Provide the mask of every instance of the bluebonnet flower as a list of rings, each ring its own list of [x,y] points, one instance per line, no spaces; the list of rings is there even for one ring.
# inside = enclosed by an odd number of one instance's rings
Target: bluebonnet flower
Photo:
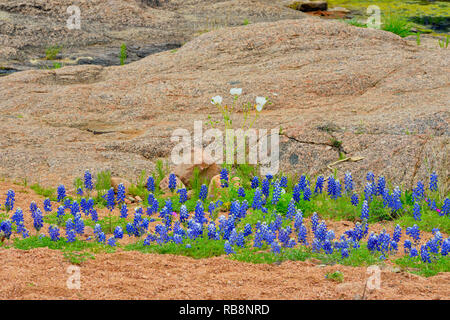
[[[12,224],[10,220],[5,220],[0,223],[0,235],[2,235],[7,239],[9,239],[12,233]]]
[[[334,177],[330,175],[327,180],[327,193],[331,198],[335,193],[335,181]]]
[[[270,181],[268,179],[264,179],[262,182],[261,191],[263,195],[264,195],[266,199],[267,198],[269,197],[270,189]]]
[[[261,211],[262,205],[262,196],[261,191],[260,189],[256,189],[254,195],[252,206],[252,208],[256,210],[256,209],[260,209]]]
[[[398,211],[398,210],[402,209],[401,196],[401,192],[399,187],[397,186],[396,186],[393,192],[392,196],[391,205],[392,211]]]
[[[408,235],[415,241],[416,245],[420,239],[420,232],[419,228],[416,224],[412,227],[408,227],[406,230],[406,235]]]
[[[49,227],[49,234],[52,242],[53,241],[58,241],[60,238],[59,228],[56,226],[52,225],[50,226]]]
[[[5,204],[6,211],[8,212],[12,210],[13,210],[15,201],[15,192],[11,189],[10,188],[7,192]]]
[[[314,232],[314,234],[315,238],[322,242],[326,240],[327,231],[327,227],[324,221],[323,221],[320,223],[319,224]]]
[[[435,171],[430,175],[430,179],[429,188],[431,191],[437,191],[438,189],[437,183],[438,181],[438,177]]]
[[[313,233],[315,233],[318,225],[319,223],[319,217],[317,213],[315,212],[314,212],[311,218],[311,229]]]
[[[188,220],[189,218],[189,214],[186,206],[184,205],[183,204],[180,208],[180,222],[183,222]]]
[[[361,211],[361,219],[364,220],[368,221],[369,219],[369,208],[367,200],[364,200]]]
[[[77,234],[84,234],[84,226],[85,228],[84,222],[81,218],[80,214],[76,215],[73,221],[74,224],[74,228]]]
[[[120,218],[127,218],[128,214],[128,208],[126,204],[123,204],[120,209]]]
[[[154,199],[152,204],[151,205],[151,212],[155,213],[158,212],[159,208],[159,203],[157,199]]]
[[[324,181],[324,177],[322,176],[318,176],[316,181],[315,188],[314,192],[317,193],[322,193]]]
[[[107,242],[108,245],[112,247],[116,246],[116,238],[112,237],[110,237]]]
[[[296,213],[294,219],[294,227],[297,232],[300,230],[300,226],[303,224],[303,217],[302,212],[299,208]]]
[[[269,174],[267,174],[265,175],[266,179],[270,181],[272,178],[273,180],[273,175]]]
[[[120,183],[117,188],[117,195],[116,200],[117,198],[117,203],[120,204],[124,202],[125,200],[125,196],[126,192],[125,187],[123,184],[124,183]]]
[[[294,201],[298,203],[300,201],[301,197],[301,192],[300,188],[298,184],[296,184],[295,186],[294,184],[293,191],[293,197]]]
[[[336,200],[337,198],[341,197],[341,185],[339,181],[340,180],[335,180],[334,182],[334,186],[333,191],[334,191],[332,195],[332,199]]]
[[[113,211],[115,206],[115,196],[114,189],[112,188],[110,188],[107,193],[106,196],[107,205],[105,206],[111,211]]]
[[[351,204],[356,207],[357,205],[358,207],[359,201],[358,196],[355,192],[351,197]]]
[[[286,219],[290,220],[293,219],[296,213],[296,210],[294,198],[293,200],[292,198],[288,206],[286,214]]]
[[[380,176],[378,180],[376,191],[374,194],[378,195],[382,195],[386,187],[386,181],[384,176]]]
[[[234,215],[235,217],[239,217],[240,215],[240,205],[239,201],[232,201],[230,207],[230,215]]]
[[[348,193],[352,192],[353,188],[353,183],[352,176],[350,172],[346,172],[345,174],[344,181],[345,189],[347,193]]]
[[[343,248],[341,251],[341,255],[342,259],[347,258],[349,255],[348,249],[347,248]]]
[[[239,187],[237,192],[239,197],[245,198],[246,194],[245,193],[245,189],[243,187]]]
[[[65,216],[65,208],[63,206],[59,206],[57,210],[57,223],[60,224],[62,223],[63,216]]]
[[[256,176],[254,176],[251,181],[251,188],[254,189],[258,188],[259,184],[259,178]]]
[[[77,195],[82,196],[83,194],[83,189],[80,187],[76,189],[78,190],[76,191]]]
[[[251,233],[252,235],[252,227],[250,223],[247,223],[244,228],[244,234],[243,232],[244,237],[246,237],[250,235]]]
[[[95,209],[91,209],[90,212],[91,217],[92,221],[97,222],[98,220],[98,214],[96,210]]]
[[[431,260],[430,255],[428,250],[428,246],[424,245],[422,245],[420,249],[420,254],[422,262],[427,263],[431,263]]]
[[[364,190],[365,197],[366,198],[364,199],[370,203],[373,199],[373,194],[375,193],[374,186],[372,183],[367,183]]]
[[[298,184],[300,191],[302,191],[303,192],[308,182],[306,177],[303,173],[303,175],[301,175],[299,179]]]
[[[89,170],[86,170],[84,174],[84,185],[85,189],[90,191],[94,189],[93,188],[92,176]]]
[[[12,222],[16,224],[17,226],[24,223],[24,219],[22,210],[19,208],[17,208],[15,212],[11,218]]]
[[[96,238],[97,242],[101,243],[105,243],[106,239],[106,236],[104,232],[100,232],[98,233]]]
[[[384,208],[389,207],[393,208],[392,207],[392,198],[389,192],[389,189],[387,188],[385,188],[382,194],[383,202],[383,206]]]
[[[117,226],[114,231],[114,237],[117,239],[122,239],[123,237],[123,231],[122,227],[118,226]]]
[[[33,224],[34,228],[38,231],[43,227],[43,218],[41,210],[38,207],[35,212],[33,218]]]
[[[76,235],[75,230],[72,229],[68,230],[66,228],[66,234],[67,242],[69,242],[70,243],[75,241],[76,239]]]
[[[304,244],[304,245],[308,245],[307,238],[307,229],[305,225],[301,224],[299,227],[297,234],[298,236],[298,242]]]
[[[151,176],[149,176],[147,180],[146,187],[149,192],[153,193],[155,190],[155,181],[153,177]]]
[[[230,242],[228,241],[226,241],[224,246],[225,252],[227,255],[234,254],[235,252],[231,245],[230,246]]]
[[[89,212],[90,208],[86,199],[87,198],[81,198],[80,201],[80,205],[81,211],[87,215],[89,214]]]
[[[413,258],[418,256],[418,252],[416,248],[412,248],[410,251],[410,257]]]
[[[186,202],[187,200],[187,192],[186,188],[180,188],[182,189],[178,189],[177,192],[179,195],[179,202],[182,204]]]
[[[408,239],[407,238],[404,242],[404,250],[405,254],[409,253],[412,248],[412,244],[410,240]]]
[[[281,248],[279,244],[275,239],[271,244],[271,249],[273,253],[278,254],[281,252]]]
[[[66,193],[65,186],[61,184],[61,185],[58,186],[57,191],[57,201],[59,202],[63,201],[66,196]]]
[[[35,213],[38,208],[36,202],[34,201],[33,200],[30,204],[30,208],[31,216],[34,217]]]
[[[71,210],[71,214],[74,216],[76,216],[80,211],[80,207],[77,201],[75,199],[72,204],[70,210]]]
[[[280,179],[280,187],[285,188],[287,188],[288,180],[286,176],[282,176]]]
[[[202,184],[200,188],[199,194],[199,198],[201,201],[205,201],[206,198],[208,193],[208,187],[204,184]]]
[[[397,224],[395,228],[394,227],[394,232],[392,238],[394,241],[398,243],[400,241],[402,230],[401,226]]]
[[[375,176],[374,176],[373,172],[369,171],[366,176],[366,180],[371,183],[375,182],[374,181]]]
[[[241,204],[240,206],[239,215],[240,218],[245,218],[245,217],[247,214],[247,210],[249,207],[247,200],[244,200]]]
[[[176,188],[176,186],[177,182],[175,174],[171,173],[169,176],[168,188],[171,190],[172,193]]]
[[[417,188],[414,188],[412,195],[413,201],[417,201],[418,202],[422,200],[425,196],[425,190],[424,184],[420,181],[418,181],[416,187]]]
[[[50,199],[46,198],[43,203],[43,207],[45,212],[51,212],[52,210],[51,202]]]
[[[223,188],[227,188],[228,186],[229,179],[228,174],[228,170],[225,168],[224,168],[220,171],[220,175],[221,187]]]
[[[201,224],[202,224],[207,221],[206,220],[203,205],[201,201],[197,201],[197,203],[195,209],[195,221]]]
[[[416,202],[414,203],[413,212],[413,216],[416,221],[421,221],[421,209],[420,205]]]
[[[303,197],[304,201],[310,201],[312,193],[311,194],[311,190],[309,186],[310,185],[307,185],[304,190],[304,192]]]
[[[272,204],[275,205],[279,202],[281,194],[281,188],[278,182],[275,182],[273,191]]]
[[[72,205],[72,202],[70,198],[66,198],[66,200],[65,198],[63,204],[65,208],[66,209],[70,209]]]
[[[444,201],[444,204],[443,204],[441,212],[442,216],[446,215],[450,215],[450,199],[448,198],[447,197]]]
[[[448,238],[444,240],[442,244],[441,251],[441,255],[443,256],[447,256],[449,254],[450,250],[450,238]]]
[[[181,235],[177,234],[176,233],[173,237],[173,242],[177,244],[181,244],[183,243],[183,239]]]

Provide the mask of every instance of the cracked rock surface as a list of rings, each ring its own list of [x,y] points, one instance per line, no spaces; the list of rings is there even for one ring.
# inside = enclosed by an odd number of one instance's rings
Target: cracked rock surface
[[[389,32],[354,27],[338,22],[321,20],[317,18],[303,18],[220,29],[200,35],[177,50],[158,53],[122,67],[76,66],[53,70],[26,71],[0,78],[0,133],[0,175],[17,179],[24,178],[54,187],[59,182],[71,183],[87,169],[94,173],[108,168],[115,175],[134,180],[142,169],[153,170],[155,158],[169,156],[174,144],[170,139],[173,129],[182,127],[192,132],[195,120],[206,121],[209,115],[218,120],[219,114],[209,100],[216,95],[223,95],[225,103],[232,103],[228,90],[233,87],[244,88],[239,102],[254,101],[256,96],[267,96],[272,103],[263,109],[256,128],[282,128],[280,152],[280,169],[284,172],[292,172],[329,175],[333,172],[326,166],[342,157],[363,157],[361,161],[340,163],[334,166],[340,178],[347,170],[352,171],[355,182],[361,182],[368,170],[384,175],[395,185],[409,186],[421,178],[424,182],[433,169],[445,180],[449,175],[450,51],[416,46]]]

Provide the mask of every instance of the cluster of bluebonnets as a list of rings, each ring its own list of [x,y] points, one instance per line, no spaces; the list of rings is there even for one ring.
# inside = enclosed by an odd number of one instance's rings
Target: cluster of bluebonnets
[[[403,208],[402,193],[399,187],[395,187],[391,192],[382,176],[376,180],[372,171],[367,174],[365,187],[360,199],[355,191],[351,173],[346,172],[343,185],[332,176],[327,177],[318,176],[312,189],[312,184],[304,174],[292,188],[292,196],[285,212],[277,212],[274,208],[286,192],[288,181],[287,177],[276,178],[270,175],[261,178],[256,176],[251,179],[251,191],[238,186],[237,198],[231,201],[228,215],[215,216],[224,203],[220,200],[207,202],[208,188],[205,184],[201,186],[198,195],[198,199],[193,212],[189,212],[186,206],[188,198],[186,187],[177,189],[175,174],[170,174],[168,184],[169,188],[173,194],[177,194],[180,208],[177,212],[174,208],[173,198],[158,200],[155,194],[155,179],[150,175],[146,184],[148,195],[146,208],[135,207],[133,219],[126,224],[126,231],[119,225],[109,232],[97,223],[94,228],[94,235],[85,241],[95,241],[111,246],[116,246],[118,240],[124,238],[124,232],[131,237],[143,238],[143,246],[172,243],[189,248],[194,241],[202,237],[210,241],[222,241],[226,255],[234,254],[240,248],[254,248],[271,250],[275,254],[281,253],[283,248],[292,248],[299,245],[310,248],[312,252],[328,254],[338,253],[343,258],[348,257],[352,250],[357,250],[364,244],[370,252],[377,253],[380,259],[385,259],[391,253],[396,253],[402,245],[405,253],[411,257],[419,257],[425,263],[430,263],[440,256],[447,256],[450,250],[450,238],[444,238],[438,228],[432,230],[433,237],[424,243],[420,244],[421,236],[417,223],[405,230],[405,240],[400,244],[403,230],[398,224],[391,235],[385,230],[378,234],[369,231],[370,203],[377,197],[381,199],[384,207],[395,213]],[[95,206],[95,201],[88,196],[94,187],[91,173],[86,171],[84,177],[84,188],[77,188],[78,196],[88,195],[77,200],[72,200],[67,196],[65,185],[58,186],[56,216],[59,223],[48,226],[48,236],[53,242],[62,240],[60,226],[64,223],[65,241],[69,243],[77,241],[77,237],[85,232],[85,218],[98,223],[98,216]],[[352,205],[357,207],[362,200],[360,221],[338,237],[316,213],[312,214],[308,228],[304,220],[303,213],[298,207],[299,201],[312,201],[314,195],[326,193],[331,202],[345,195],[349,197]],[[0,225],[0,237],[10,238],[13,232],[13,224],[17,233],[24,238],[30,237],[30,232],[25,228],[23,211],[19,208],[15,208],[15,194],[13,190],[8,190],[4,206],[6,213],[14,212],[10,218],[2,221]],[[421,208],[425,204],[438,215],[450,218],[450,199],[446,198],[439,209],[435,201],[428,198],[425,184],[419,181],[411,194],[413,204],[413,216],[416,221],[421,221]],[[128,219],[128,208],[125,202],[126,192],[124,185],[119,183],[116,191],[111,187],[104,195],[106,206],[111,214],[117,207],[121,219]],[[30,210],[34,228],[38,234],[43,227],[43,216],[53,211],[53,203],[48,199],[44,199],[43,212],[34,201],[30,205]],[[240,222],[248,215],[258,212],[273,218],[269,224],[264,218],[253,224]],[[220,171],[221,189],[230,188],[230,172],[225,168]],[[430,177],[428,192],[438,191],[437,176],[434,172]],[[245,199],[246,193],[252,191],[253,197],[251,203]],[[153,232],[148,226],[157,219],[161,222],[155,226]],[[41,232],[40,237],[47,236]]]

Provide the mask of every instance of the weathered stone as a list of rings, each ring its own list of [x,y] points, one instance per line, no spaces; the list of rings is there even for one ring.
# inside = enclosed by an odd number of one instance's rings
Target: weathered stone
[[[209,155],[200,149],[194,148],[191,154],[191,164],[181,164],[175,167],[173,173],[177,175],[180,179],[186,186],[191,187],[191,181],[194,175],[194,170],[197,169],[199,174],[199,178],[201,183],[209,184],[209,183],[214,176],[220,173],[220,168]],[[193,162],[202,162],[197,164]]]

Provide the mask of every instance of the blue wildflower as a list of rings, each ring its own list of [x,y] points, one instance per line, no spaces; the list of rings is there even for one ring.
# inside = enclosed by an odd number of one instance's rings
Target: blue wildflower
[[[251,188],[254,189],[258,188],[259,184],[259,178],[256,176],[254,176],[251,181]]]
[[[182,189],[178,189],[177,192],[179,195],[179,202],[182,204],[186,202],[187,200],[187,192],[186,188],[180,188]]]
[[[438,177],[436,173],[437,172],[433,172],[430,176],[430,180],[429,187],[430,191],[437,191],[438,189],[437,183],[438,181]]]
[[[263,195],[264,195],[266,199],[267,198],[269,197],[270,189],[270,181],[268,179],[264,179],[262,182],[261,191]]]
[[[200,188],[199,197],[199,198],[201,201],[205,201],[206,198],[208,193],[208,187],[204,184],[202,184]]]
[[[347,193],[348,193],[352,192],[353,188],[353,183],[352,176],[350,172],[346,172],[345,174],[344,181],[345,189]]]
[[[373,172],[369,171],[366,176],[366,180],[370,183],[374,183],[374,179],[375,177]]]
[[[59,228],[56,226],[52,225],[50,226],[49,227],[49,234],[52,242],[53,241],[58,241],[60,238]]]
[[[43,227],[43,216],[41,211],[38,207],[35,212],[33,218],[33,224],[34,228],[38,231]]]
[[[12,210],[13,210],[15,201],[15,192],[11,189],[10,188],[7,192],[5,204],[6,211],[8,212]]]
[[[6,238],[7,239],[9,239],[12,233],[12,224],[10,220],[5,220],[0,223],[0,235]]]
[[[149,176],[147,180],[146,187],[148,191],[153,193],[155,190],[155,181],[153,177],[151,176]]]
[[[275,205],[279,202],[281,194],[281,188],[278,182],[276,182],[274,186],[273,192],[272,203],[274,205]]]
[[[414,203],[413,212],[413,216],[416,221],[421,221],[421,209],[420,205],[416,202]]]
[[[227,255],[234,254],[235,252],[232,247],[229,241],[226,241],[224,246],[225,252]]]
[[[86,170],[84,174],[84,185],[85,189],[90,191],[93,190],[93,185],[92,176],[89,170]]]
[[[64,185],[63,186],[62,184],[57,187],[57,201],[59,202],[63,201],[66,196],[66,191]]]
[[[356,207],[357,205],[358,207],[359,201],[358,196],[355,192],[351,197],[351,204]]]
[[[318,176],[316,181],[314,193],[322,193],[324,181],[324,177],[322,176]]]
[[[368,221],[369,219],[369,208],[367,200],[364,200],[361,211],[361,219],[364,220]]]
[[[239,187],[237,192],[239,197],[245,198],[246,194],[245,193],[245,189],[243,187]]]
[[[256,189],[254,195],[252,206],[252,208],[256,210],[257,209],[262,209],[262,196],[261,191],[260,189]]]
[[[125,196],[126,192],[125,187],[123,184],[124,183],[120,183],[117,188],[117,197],[116,195],[117,203],[119,204],[123,203],[125,200]]]
[[[406,235],[408,235],[414,240],[416,244],[419,242],[420,238],[420,232],[419,228],[415,223],[414,226],[410,227],[409,226],[406,230]]]
[[[106,196],[107,205],[105,206],[111,211],[113,211],[115,206],[115,196],[114,189],[112,188],[110,188],[107,193]]]
[[[303,199],[305,201],[310,201],[311,199],[311,194],[312,196],[311,190],[309,186],[310,185],[307,185],[304,190]]]
[[[72,243],[70,242],[75,242],[76,239],[76,235],[75,230],[72,229],[68,230],[66,228],[66,234],[67,242]]]
[[[50,199],[46,198],[43,203],[43,207],[45,212],[51,212],[52,210],[51,202]]]
[[[223,188],[227,188],[228,186],[229,179],[228,174],[228,170],[225,168],[224,168],[220,171],[220,175],[221,187]]]

